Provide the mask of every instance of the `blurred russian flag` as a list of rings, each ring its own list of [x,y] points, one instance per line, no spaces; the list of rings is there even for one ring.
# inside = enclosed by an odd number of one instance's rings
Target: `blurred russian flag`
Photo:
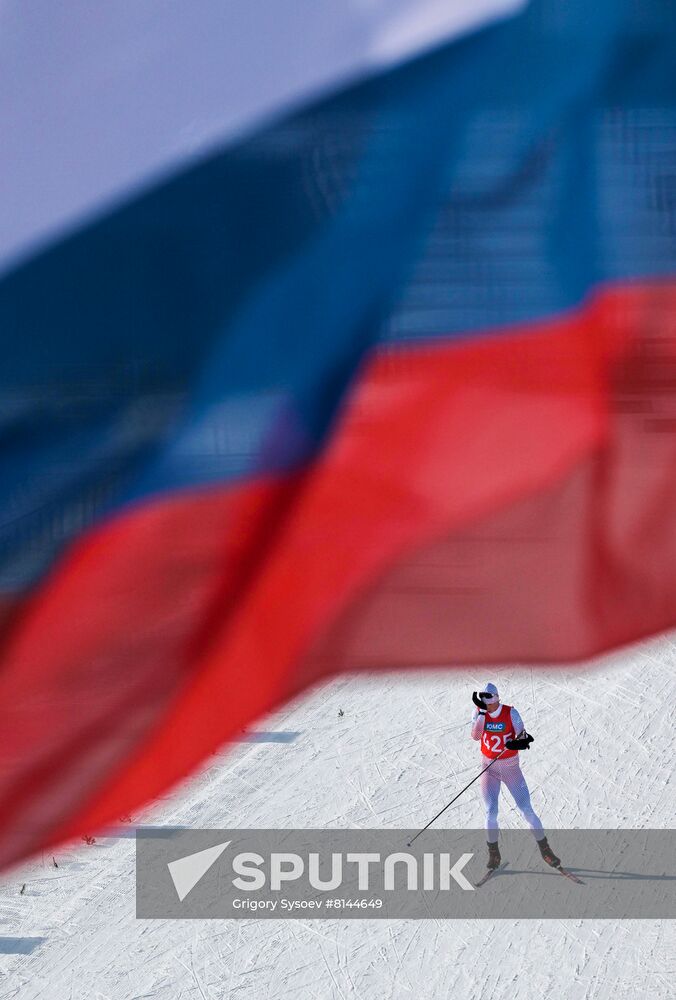
[[[676,15],[669,0],[349,0],[162,0],[120,0],[114,4],[5,0],[0,9],[0,456],[0,864],[111,821],[163,791],[251,721],[308,685],[339,670],[580,658],[676,623]]]

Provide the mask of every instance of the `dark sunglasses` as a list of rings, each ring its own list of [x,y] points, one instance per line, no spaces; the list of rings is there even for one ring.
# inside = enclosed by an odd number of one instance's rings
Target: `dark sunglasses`
[[[491,700],[498,697],[498,696],[490,692],[480,692],[479,697],[485,700],[486,699]]]

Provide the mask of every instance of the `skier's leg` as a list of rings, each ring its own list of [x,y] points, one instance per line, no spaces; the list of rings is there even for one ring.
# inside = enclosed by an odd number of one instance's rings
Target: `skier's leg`
[[[500,867],[501,859],[498,843],[498,805],[500,786],[499,776],[491,774],[492,768],[481,776],[481,790],[486,810],[486,828],[488,852],[487,866],[490,871]]]
[[[498,820],[498,804],[500,788],[500,780],[496,775],[491,773],[494,768],[492,768],[481,775],[481,791],[486,810],[486,817],[485,824],[488,843],[497,843],[499,831]]]
[[[505,767],[502,777],[516,804],[533,833],[536,840],[541,841],[545,836],[542,823],[532,807],[528,786],[516,758],[509,762],[509,766]]]
[[[560,866],[560,860],[555,854],[549,845],[541,821],[533,809],[530,799],[529,789],[516,758],[514,758],[504,769],[502,779],[507,786],[515,802],[535,836],[542,858],[552,867]]]

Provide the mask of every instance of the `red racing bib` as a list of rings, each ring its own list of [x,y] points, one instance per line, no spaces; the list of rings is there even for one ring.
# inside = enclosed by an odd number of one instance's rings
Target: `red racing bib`
[[[502,705],[498,714],[492,717],[487,714],[484,718],[484,729],[481,740],[481,750],[483,755],[489,758],[494,759],[501,755],[501,760],[518,755],[518,750],[507,750],[502,753],[505,748],[505,740],[515,738],[517,734],[514,731],[511,718],[511,705]]]

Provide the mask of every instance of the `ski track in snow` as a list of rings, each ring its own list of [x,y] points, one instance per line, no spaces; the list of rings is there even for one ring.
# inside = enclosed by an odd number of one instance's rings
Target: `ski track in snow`
[[[128,837],[100,837],[92,847],[79,844],[57,851],[57,869],[48,855],[6,875],[0,885],[0,1000],[318,1000],[480,1000],[513,1000],[517,992],[547,1000],[628,1000],[672,997],[676,963],[674,921],[303,920],[155,921],[135,919],[134,840]],[[675,693],[676,642],[664,636],[582,668],[500,668],[342,678],[316,690],[263,722],[266,730],[299,733],[293,742],[243,743],[213,757],[199,775],[136,820],[140,823],[223,828],[420,827],[478,770],[478,745],[469,740],[470,693],[492,677],[507,702],[515,704],[538,741],[521,761],[546,830],[561,827],[672,827],[676,804],[672,779],[673,714],[661,708],[666,687]],[[481,827],[484,814],[476,785],[441,818],[443,827]],[[522,827],[519,814],[504,794],[499,812],[503,827]]]

